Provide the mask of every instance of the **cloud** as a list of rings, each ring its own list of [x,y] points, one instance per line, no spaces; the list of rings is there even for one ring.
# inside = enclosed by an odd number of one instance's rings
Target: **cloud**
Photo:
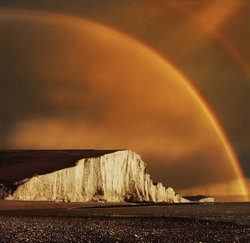
[[[140,46],[131,44],[108,32],[96,30],[84,25],[73,25],[60,21],[51,21],[41,18],[16,17],[10,20],[5,19],[0,21],[1,49],[1,83],[1,114],[2,148],[129,148],[141,154],[149,164],[149,169],[155,178],[171,185],[176,185],[180,188],[231,179],[235,176],[224,149],[213,128],[193,97],[171,71],[167,65],[163,68],[143,52]]]

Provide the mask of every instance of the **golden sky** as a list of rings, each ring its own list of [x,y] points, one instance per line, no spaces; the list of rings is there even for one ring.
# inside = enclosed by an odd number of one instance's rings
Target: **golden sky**
[[[84,1],[44,1],[40,2],[28,1],[0,1],[1,10],[0,15],[0,111],[1,139],[0,144],[2,148],[128,148],[140,153],[147,163],[153,178],[172,186],[183,192],[196,188],[196,192],[209,191],[219,185],[218,194],[228,185],[233,194],[239,194],[238,182],[222,143],[213,127],[193,96],[175,73],[176,70],[197,89],[216,117],[235,153],[246,176],[250,177],[249,159],[250,133],[249,129],[250,119],[248,107],[250,103],[250,70],[249,66],[250,56],[250,19],[248,15],[250,2],[241,0],[198,1],[157,1]],[[49,17],[47,13],[58,13],[79,18],[79,22],[61,18]],[[41,12],[28,17],[27,10]]]

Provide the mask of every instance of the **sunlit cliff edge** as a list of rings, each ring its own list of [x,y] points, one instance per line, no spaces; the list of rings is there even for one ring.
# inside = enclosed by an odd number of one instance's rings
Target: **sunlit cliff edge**
[[[78,160],[74,166],[62,169],[49,173],[41,175],[36,175],[19,181],[14,191],[4,198],[10,200],[54,201],[71,202],[85,202],[89,201],[110,202],[120,202],[124,201],[133,202],[166,202],[170,203],[189,202],[188,200],[175,193],[171,187],[166,188],[160,183],[155,183],[151,180],[150,175],[146,173],[146,165],[139,155],[129,150],[122,150],[102,155],[98,157],[86,158]]]

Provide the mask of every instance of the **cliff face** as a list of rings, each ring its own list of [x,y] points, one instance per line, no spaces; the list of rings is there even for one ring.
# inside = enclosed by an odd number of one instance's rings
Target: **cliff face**
[[[145,164],[141,159],[139,155],[129,150],[124,150],[103,155],[99,157],[81,159],[76,162],[75,166],[63,169],[47,174],[35,176],[20,182],[17,188],[7,199],[20,200],[35,200],[66,201],[77,202],[84,201],[98,201],[117,202],[122,201],[145,202],[181,202],[182,198],[174,192],[173,188],[166,188],[160,183],[154,185],[152,180],[150,179],[150,175],[145,173]]]

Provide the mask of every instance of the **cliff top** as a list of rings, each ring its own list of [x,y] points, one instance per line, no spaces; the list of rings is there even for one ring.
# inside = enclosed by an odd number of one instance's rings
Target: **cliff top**
[[[0,183],[10,186],[15,182],[27,178],[31,177],[36,174],[46,174],[58,170],[74,166],[77,161],[81,159],[88,158],[98,157],[107,154],[116,152],[122,150],[96,150],[90,149],[88,150],[0,150]]]

